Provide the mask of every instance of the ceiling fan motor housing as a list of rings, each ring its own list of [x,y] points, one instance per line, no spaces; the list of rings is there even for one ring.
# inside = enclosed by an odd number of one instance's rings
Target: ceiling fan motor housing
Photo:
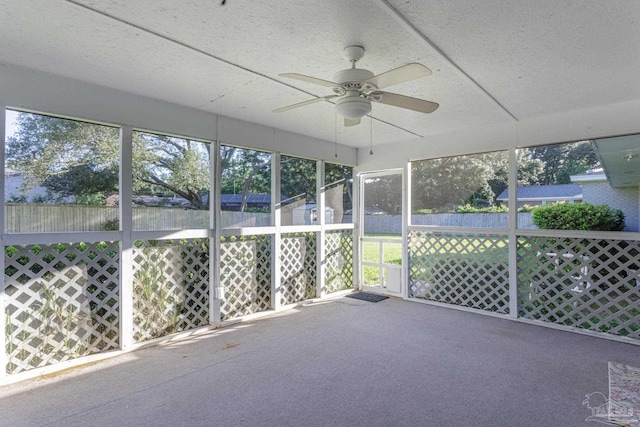
[[[370,70],[362,69],[351,68],[349,69],[345,69],[338,72],[333,76],[333,81],[341,85],[350,84],[356,85],[359,87],[360,83],[374,76],[374,75]]]
[[[333,90],[339,94],[346,94],[342,97],[337,99],[335,103],[335,109],[338,114],[344,117],[352,119],[358,119],[363,117],[371,112],[371,102],[366,98],[361,95],[361,91],[371,89],[367,83],[367,88],[363,87],[362,82],[374,76],[372,72],[368,70],[351,68],[340,71],[334,75],[333,80],[341,86]]]

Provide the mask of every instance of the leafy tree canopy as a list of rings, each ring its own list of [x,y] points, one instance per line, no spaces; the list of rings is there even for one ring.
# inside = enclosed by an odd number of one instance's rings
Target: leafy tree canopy
[[[110,127],[28,113],[19,113],[17,117],[17,132],[7,140],[7,166],[24,173],[24,190],[40,185],[48,189],[50,202],[73,195],[78,202],[103,204],[108,195],[117,194],[119,182],[119,130]],[[209,192],[209,152],[207,144],[173,137],[134,132],[133,151],[134,195],[160,195],[179,196],[188,200],[192,207],[199,209],[206,208],[202,197]]]
[[[537,184],[542,185],[565,184],[570,183],[570,176],[583,173],[598,166],[599,162],[595,151],[592,147],[591,143],[587,141],[573,143],[539,146],[520,151],[524,153],[519,159],[519,171],[522,169],[531,174],[528,178],[530,186]]]
[[[506,181],[505,174],[506,168],[505,161],[499,157],[507,157],[500,153],[491,153],[483,155],[449,157],[417,162],[412,164],[412,198],[414,210],[423,209],[440,210],[448,207],[450,209],[465,203],[469,199],[479,199],[492,203],[495,196],[489,183],[491,178],[496,178],[493,183],[496,187],[501,188],[500,180]]]

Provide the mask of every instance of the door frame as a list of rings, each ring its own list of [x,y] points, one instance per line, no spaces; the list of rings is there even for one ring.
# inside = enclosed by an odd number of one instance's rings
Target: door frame
[[[406,298],[407,292],[407,271],[408,267],[407,244],[407,223],[408,219],[407,204],[407,189],[408,185],[407,178],[407,173],[405,168],[391,168],[391,169],[363,172],[358,174],[359,195],[358,196],[358,237],[357,239],[359,256],[357,261],[358,275],[360,279],[359,288],[362,290],[370,291],[382,294]],[[364,284],[364,268],[363,264],[364,250],[363,239],[365,238],[364,223],[364,210],[365,180],[372,178],[380,177],[400,174],[401,182],[401,231],[402,259],[400,269],[400,292],[395,292],[389,291],[380,285],[376,287],[372,286],[368,286]]]

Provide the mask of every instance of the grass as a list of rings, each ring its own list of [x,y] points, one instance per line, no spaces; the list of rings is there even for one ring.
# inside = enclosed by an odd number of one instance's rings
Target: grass
[[[383,243],[383,261],[385,264],[402,265],[402,241],[400,240],[396,243]],[[376,242],[365,241],[363,244],[363,261],[376,263],[380,262],[380,243]],[[363,274],[364,284],[372,286],[379,284],[380,280],[379,276],[381,268],[372,266],[363,266]],[[366,238],[392,239],[402,239],[400,235],[380,234],[365,234]],[[383,277],[386,274],[383,268]]]
[[[496,238],[498,240],[497,244],[492,238],[483,237],[478,239],[472,238],[461,238],[458,236],[435,236],[430,238],[430,249],[428,255],[422,256],[469,257],[471,259],[477,258],[477,254],[487,251],[502,251],[507,249],[507,243],[505,239],[500,237]],[[383,243],[383,260],[384,264],[402,265],[402,243],[400,235],[384,234],[365,234],[365,238],[395,239],[399,239],[398,243]],[[364,261],[376,263],[380,262],[380,243],[365,241],[363,244],[363,251],[362,255]],[[369,266],[363,266],[364,283],[368,285],[375,285],[379,283],[379,267]]]

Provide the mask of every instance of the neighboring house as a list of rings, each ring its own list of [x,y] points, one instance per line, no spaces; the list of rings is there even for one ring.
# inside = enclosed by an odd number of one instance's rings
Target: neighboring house
[[[269,212],[271,205],[271,194],[247,193],[247,208],[258,209],[264,209]],[[242,194],[221,194],[221,211],[240,211],[242,202]],[[205,204],[208,202],[208,195],[204,195],[202,199]],[[289,199],[285,196],[281,196],[281,202]]]
[[[269,210],[271,206],[271,194],[256,194],[248,193],[246,200],[246,207],[249,208],[264,209]],[[226,211],[240,211],[242,202],[242,194],[221,194],[221,210]],[[281,200],[285,199],[283,196]]]
[[[640,134],[592,140],[593,148],[597,154],[602,170],[584,174],[571,176],[572,182],[579,184],[583,187],[584,201],[593,204],[605,204],[617,209],[621,209],[625,215],[625,231],[640,231]]]
[[[561,184],[557,185],[521,186],[517,186],[517,209],[526,205],[531,206],[535,206],[544,205],[548,203],[562,202],[575,203],[579,203],[583,201],[583,192],[580,185],[572,184]],[[495,199],[501,202],[504,206],[508,207],[508,200],[509,194],[507,188]]]
[[[380,208],[376,206],[365,206],[364,209],[364,215],[388,215],[388,212],[387,212]]]
[[[45,187],[39,186],[34,187],[26,191],[23,191],[24,175],[22,172],[9,169],[5,169],[5,189],[4,202],[12,202],[22,198],[27,202],[33,202],[33,200],[47,196],[47,190]],[[71,203],[75,200],[74,197],[65,197],[62,202]]]
[[[246,208],[259,209],[264,209],[269,212],[271,205],[271,194],[257,193],[247,193]],[[221,194],[221,210],[226,211],[240,211],[242,202],[242,194]],[[280,200],[281,202],[291,200],[287,197],[281,194]],[[203,201],[207,201],[207,196],[203,196]]]
[[[629,135],[617,137],[591,140],[592,147],[598,157],[601,169],[570,177],[572,184],[545,186],[532,186],[518,187],[517,194],[518,208],[525,204],[534,205],[560,201],[577,202],[581,201],[596,205],[602,204],[622,210],[625,216],[625,231],[640,232],[640,135]],[[508,198],[508,189],[498,196],[497,200],[506,203]]]
[[[639,215],[640,205],[640,187],[636,186],[622,186],[616,187],[612,186],[604,171],[598,171],[584,174],[571,176],[571,181],[581,185],[584,201],[593,204],[604,204],[622,210],[625,216],[625,231],[636,231],[640,230],[640,219]]]
[[[133,196],[132,198],[134,206],[157,207],[186,207],[190,206],[190,202],[186,199],[182,197],[174,196],[176,197],[167,197],[153,196],[142,195],[138,196]]]
[[[177,207],[187,207],[191,205],[188,200],[184,198],[176,196],[174,197],[167,197],[143,195],[134,195],[132,199],[134,207],[166,207],[170,208]],[[115,206],[119,205],[120,201],[118,196],[112,195],[105,200],[107,206]]]

